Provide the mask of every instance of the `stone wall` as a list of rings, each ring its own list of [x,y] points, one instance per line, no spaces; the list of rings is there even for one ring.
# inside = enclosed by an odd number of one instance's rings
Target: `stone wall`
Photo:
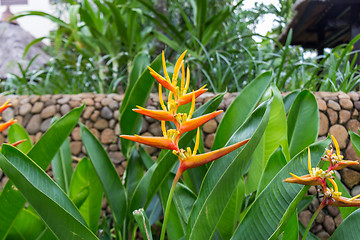
[[[37,141],[48,128],[52,118],[56,116],[60,117],[75,107],[79,106],[85,101],[86,107],[80,119],[94,134],[103,144],[121,177],[126,166],[126,160],[120,151],[119,136],[118,111],[123,96],[115,94],[106,95],[86,93],[77,95],[55,95],[33,96],[0,96],[0,104],[4,103],[7,99],[11,99],[12,106],[1,114],[4,121],[14,118],[28,131],[33,142]],[[349,129],[356,132],[359,126],[359,112],[360,108],[359,93],[352,92],[348,94],[342,93],[331,93],[319,92],[315,94],[319,106],[320,122],[319,139],[325,138],[328,133],[333,134],[338,140],[342,153],[346,159],[356,160],[358,158],[350,142],[350,138],[347,131]],[[316,220],[312,232],[326,239],[335,229],[341,223],[342,219],[337,208],[328,207],[323,209]],[[360,167],[344,169],[337,173],[353,196],[360,193]],[[206,150],[211,149],[217,127],[224,113],[206,123],[203,127],[204,145]],[[75,127],[70,137],[71,150],[75,160],[85,155],[85,150],[82,145],[79,127]],[[144,116],[140,135],[147,135],[160,136],[162,133],[159,121]],[[308,209],[299,214],[300,221],[306,226],[320,202],[316,197]],[[237,93],[227,94],[218,108],[225,111],[237,95]],[[152,93],[146,107],[150,109],[158,109],[159,101],[157,94]],[[205,93],[195,100],[197,107],[213,97],[213,93]],[[156,148],[145,146],[145,150],[155,158],[159,152]],[[0,189],[7,180],[0,170]],[[6,142],[6,129],[0,136],[0,143]],[[317,188],[311,187],[308,194],[318,194]]]

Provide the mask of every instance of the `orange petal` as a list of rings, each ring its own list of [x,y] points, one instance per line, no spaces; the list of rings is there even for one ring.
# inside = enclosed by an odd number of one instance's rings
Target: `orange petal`
[[[137,106],[140,109],[133,109],[133,111],[134,111],[141,114],[158,120],[163,121],[174,121],[174,116],[169,113],[169,112],[162,110],[151,110],[147,109]]]
[[[170,91],[175,93],[176,89],[173,85],[160,75],[153,70],[152,68],[148,67],[149,71],[150,69],[150,74],[164,87]]]
[[[187,169],[194,168],[205,164],[215,160],[233,151],[247,143],[250,140],[248,139],[242,141],[232,145],[213,151],[202,154],[196,155],[191,156],[180,162],[181,166],[181,168],[184,172]]]
[[[344,160],[340,161],[341,162],[335,164],[332,169],[333,170],[339,170],[344,168],[347,167],[355,165],[357,165],[360,163],[357,161]]]
[[[222,112],[224,111],[220,110],[219,111],[215,111],[215,112],[204,115],[197,118],[192,119],[188,120],[184,123],[182,125],[179,131],[181,133],[187,132],[197,128],[205,123],[218,115]]]
[[[11,120],[8,121],[8,122],[1,124],[0,125],[0,132],[4,130],[16,122],[18,121],[16,120],[11,119]]]
[[[321,185],[323,184],[323,180],[319,177],[315,176],[316,177],[313,177],[309,174],[302,176],[300,176],[300,177],[290,173],[293,177],[288,178],[282,181],[290,183],[294,183],[311,186]]]
[[[332,199],[329,199],[328,205],[339,207],[360,207],[360,199],[351,200],[348,198],[340,196],[340,197],[333,196]]]
[[[16,146],[17,146],[22,143],[28,140],[24,139],[22,140],[20,140],[16,142],[11,144],[11,145],[15,147]]]
[[[158,148],[165,149],[174,150],[178,151],[179,150],[177,146],[170,140],[166,138],[162,137],[156,137],[142,136],[134,135],[136,136],[124,135],[120,135],[122,138],[133,141],[143,144],[149,145]]]
[[[179,106],[187,104],[187,103],[191,102],[193,93],[189,93],[184,95],[178,100],[178,104]],[[204,88],[206,86],[203,86],[203,87],[194,92],[195,96],[195,98],[199,97],[202,94],[208,90]]]
[[[9,107],[12,105],[8,103],[11,101],[9,100],[8,100],[1,106],[0,107],[0,113],[1,113]]]

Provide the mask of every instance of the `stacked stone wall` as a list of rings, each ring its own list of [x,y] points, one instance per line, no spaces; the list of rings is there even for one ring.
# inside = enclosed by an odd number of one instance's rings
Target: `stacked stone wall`
[[[2,113],[2,120],[6,121],[14,117],[25,128],[30,135],[33,142],[37,141],[49,127],[51,121],[54,116],[60,117],[85,102],[86,106],[79,120],[88,127],[103,144],[121,177],[126,167],[126,160],[120,150],[118,111],[124,95],[111,94],[107,95],[87,93],[75,95],[66,95],[20,96],[12,95],[0,97],[0,105],[9,99],[13,105]],[[318,103],[320,119],[319,134],[319,139],[325,138],[329,133],[334,135],[337,139],[345,159],[357,160],[358,156],[351,145],[348,130],[356,131],[360,127],[359,118],[360,104],[358,92],[347,93],[337,93],[317,92],[315,95]],[[312,232],[325,239],[332,233],[342,220],[337,208],[327,207],[318,216],[313,227]],[[360,166],[344,169],[337,173],[353,196],[360,193]],[[209,150],[212,145],[217,127],[224,113],[206,123],[202,128],[205,151]],[[77,125],[70,136],[71,151],[74,158],[74,163],[86,153],[81,141],[80,130]],[[162,134],[160,122],[144,116],[140,135],[158,136]],[[316,208],[319,204],[319,195],[310,205],[308,209],[299,214],[300,221],[306,226]],[[218,108],[225,111],[237,95],[237,93],[228,93]],[[159,108],[158,94],[151,94],[146,107],[154,110]],[[198,107],[213,97],[213,93],[205,93],[195,100]],[[159,152],[156,148],[144,146],[145,150],[156,159]],[[7,129],[0,134],[0,143],[7,142]],[[6,176],[0,171],[0,190],[7,180]],[[318,195],[317,188],[311,187],[308,194]]]

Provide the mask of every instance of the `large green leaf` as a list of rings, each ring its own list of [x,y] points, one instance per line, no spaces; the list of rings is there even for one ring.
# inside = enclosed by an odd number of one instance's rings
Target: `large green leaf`
[[[293,103],[300,91],[301,90],[296,90],[286,95],[283,99],[284,104],[285,108],[286,114],[288,113]]]
[[[26,153],[31,149],[32,145],[32,143],[28,134],[24,128],[20,125],[17,122],[9,127],[8,136],[9,143],[14,143],[21,140],[25,140],[26,141],[22,143],[17,146],[18,149],[25,153]]]
[[[285,156],[282,150],[281,146],[277,149],[276,149],[270,157],[268,162],[264,170],[258,187],[257,194],[258,196],[263,190],[271,181],[277,174],[287,163]]]
[[[0,204],[1,202],[0,208],[1,212],[0,217],[0,227],[1,239],[5,239],[8,233],[12,227],[15,222],[16,217],[22,210],[26,201],[18,190],[16,190],[11,181],[10,179],[2,191],[0,197]]]
[[[360,221],[360,210],[358,209],[346,218],[335,231],[330,238],[330,240],[340,240],[344,239],[349,240],[355,240],[359,239],[359,235],[360,227],[359,223]]]
[[[140,131],[142,115],[132,111],[137,105],[144,106],[152,89],[155,79],[151,75],[148,69],[146,69],[133,85],[133,87],[127,89],[125,95],[128,98],[124,98],[120,108],[120,119],[119,119],[121,134],[136,134]],[[129,157],[129,147],[132,145],[131,141],[125,139],[121,139],[121,151],[123,152],[124,156]],[[156,71],[159,71],[161,66],[161,54],[151,63],[150,67]]]
[[[52,125],[48,130],[32,148],[28,151],[28,156],[43,169],[46,169],[64,141],[69,135],[77,123],[80,116],[84,108],[84,105],[78,108],[75,108]],[[10,185],[6,187],[7,191],[3,191],[0,196],[0,216],[4,216],[4,218],[0,217],[0,239],[4,239],[14,222],[17,215],[25,205],[26,201],[20,194],[16,193],[16,189],[11,187],[12,185],[12,181],[8,181],[6,185]],[[8,199],[13,199],[10,204]]]
[[[244,239],[268,239],[276,230],[280,222],[285,224],[290,219],[293,213],[292,211],[288,211],[289,206],[295,211],[297,204],[293,203],[300,201],[300,197],[306,193],[302,185],[283,182],[284,179],[290,177],[290,172],[300,176],[308,174],[307,162],[308,160],[307,155],[308,151],[306,149],[293,158],[273,179],[267,187],[262,191],[246,214],[242,221],[239,225],[232,239],[239,239],[240,237]],[[312,166],[317,166],[326,148],[331,141],[328,139],[310,146],[311,154],[311,160]],[[285,212],[288,219],[282,219]]]
[[[287,224],[285,229],[284,232],[282,239],[285,240],[298,240],[299,238],[299,229],[298,220],[297,211],[295,211]]]
[[[69,196],[71,200],[82,194],[82,192],[86,189],[87,193],[87,197],[82,203],[80,207],[78,207],[81,214],[83,216],[89,227],[94,233],[96,233],[98,226],[100,215],[102,202],[103,192],[100,180],[99,180],[93,167],[90,160],[84,157],[77,165],[71,181]]]
[[[66,139],[63,143],[59,150],[56,154],[52,161],[52,168],[54,175],[55,180],[62,189],[68,194],[69,192],[70,183],[73,171],[72,166],[72,159],[70,145],[70,140]]]
[[[13,227],[9,233],[7,237],[8,240],[29,239],[37,239],[38,236],[46,229],[46,225],[43,222],[39,216],[38,216],[33,212],[26,209],[23,209],[18,215],[16,219],[15,223]]]
[[[233,134],[244,122],[258,104],[271,81],[272,72],[265,72],[250,82],[240,93],[235,99],[226,112],[223,118],[218,127],[216,135],[214,141],[212,149],[218,149],[224,146],[228,141]]]
[[[217,226],[217,229],[222,237],[222,239],[230,239],[237,225],[241,210],[242,205],[245,198],[245,183],[243,178],[239,181],[238,185],[232,195],[229,202],[226,207],[221,217]]]
[[[306,147],[316,141],[318,135],[319,123],[319,119],[318,106],[315,97],[311,92],[307,90],[302,90],[297,96],[293,103],[291,108],[289,112],[287,123],[288,127],[288,136],[290,155],[291,158],[301,151]]]
[[[49,176],[36,164],[27,156],[14,147],[4,144],[2,147],[2,154],[0,154],[0,165],[8,177],[13,181],[15,185],[28,201],[43,220],[59,239],[98,239],[87,227],[85,221],[75,206],[67,196]]]
[[[252,157],[250,168],[248,172],[246,183],[246,193],[248,194],[258,189],[259,182],[263,174],[263,171],[268,161],[270,156],[273,152],[279,145],[282,146],[283,151],[285,155],[288,162],[290,159],[287,136],[287,128],[285,110],[281,94],[279,90],[274,86],[269,89],[269,92],[271,88],[273,95],[273,100],[271,106],[269,121],[262,140],[257,147],[253,156]]]
[[[186,229],[186,223],[182,217],[181,216],[179,210],[175,204],[175,199],[171,203],[171,205],[168,219],[167,230],[167,235],[168,239],[180,239],[185,235]],[[159,194],[162,204],[164,210],[165,206],[168,200],[168,198],[173,179],[174,178],[174,174],[169,174],[168,176],[162,184],[160,188]],[[177,187],[181,184],[179,183],[178,182]]]
[[[127,213],[127,198],[125,189],[119,176],[114,166],[102,145],[99,141],[91,132],[87,127],[80,123],[81,134],[83,143],[93,165],[97,175],[100,180],[109,205],[112,210],[116,224],[121,227],[122,225]]]
[[[166,151],[164,155],[160,156],[156,163],[149,169],[136,187],[130,202],[131,202],[130,210],[132,211],[138,209],[142,207],[146,208],[155,195],[162,183],[168,175],[178,158],[170,151]],[[205,114],[215,111],[221,102],[223,98],[224,94],[219,94],[196,110],[193,115],[194,118],[199,116]],[[195,136],[196,132],[195,130],[190,132],[185,133],[180,140],[179,144],[180,148],[186,148],[191,142]]]
[[[270,114],[270,107],[271,99],[261,104],[252,114],[248,119],[233,135],[227,144],[228,145],[250,138],[250,140],[243,148],[236,150],[221,158],[213,162],[204,179],[198,198],[195,203],[191,213],[188,226],[186,239],[210,239],[214,233],[217,225],[224,210],[229,201],[232,194],[242,177],[249,163],[252,154],[260,140],[265,130]]]

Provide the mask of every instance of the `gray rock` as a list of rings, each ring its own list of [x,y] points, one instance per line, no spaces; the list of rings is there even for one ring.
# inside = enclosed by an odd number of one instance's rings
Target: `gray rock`
[[[61,106],[60,109],[61,115],[64,115],[68,113],[71,109],[71,107],[67,104],[65,104]]]
[[[323,231],[319,232],[316,236],[321,240],[328,240],[330,237],[329,233],[326,232],[326,231]]]
[[[31,111],[32,107],[33,106],[29,103],[25,103],[25,104],[20,105],[19,112],[19,114],[24,116],[25,115]]]
[[[351,189],[351,194],[352,196],[356,196],[360,194],[360,185],[356,185],[358,186],[353,187],[352,191]]]
[[[40,127],[41,132],[46,132],[50,126],[52,119],[53,118],[50,118],[43,120]]]
[[[14,118],[14,109],[11,107],[8,108],[1,114],[2,120],[6,122]]]
[[[327,215],[326,214],[323,225],[326,231],[331,235],[335,230],[335,224],[334,220],[331,216]]]
[[[103,117],[105,119],[112,119],[113,115],[113,114],[112,110],[105,106],[105,107],[102,108],[100,113],[101,117]]]
[[[56,106],[52,105],[50,106],[49,106],[43,109],[40,115],[42,117],[40,118],[46,119],[50,117],[51,117],[55,116],[56,112]]]
[[[338,208],[338,207],[331,206],[327,206],[327,209],[329,213],[332,217],[335,217],[340,214],[340,212]]]
[[[40,114],[35,114],[30,118],[29,122],[26,127],[27,132],[30,134],[35,134],[40,131],[40,129],[42,121]]]

